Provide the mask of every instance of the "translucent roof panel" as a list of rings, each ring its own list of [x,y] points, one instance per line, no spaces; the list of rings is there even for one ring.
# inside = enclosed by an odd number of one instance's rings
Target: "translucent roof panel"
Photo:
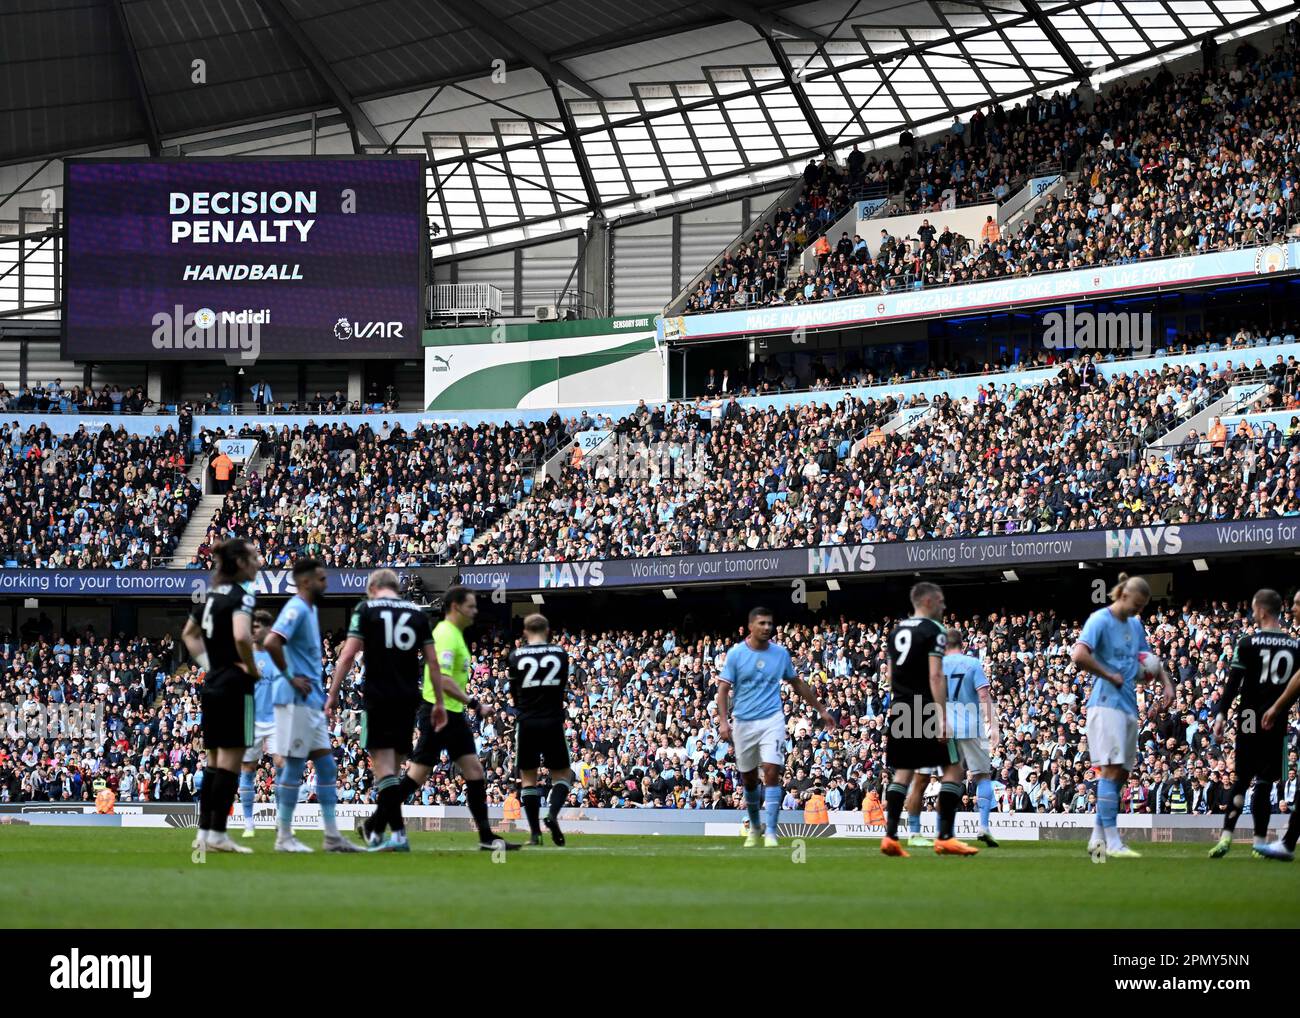
[[[434,242],[463,250],[488,243],[508,226],[539,236],[585,213],[623,214],[781,178],[824,151],[893,143],[902,129],[926,135],[995,101],[1010,104],[1090,80],[1096,85],[1193,51],[1207,31],[1229,39],[1285,22],[1296,8],[1283,0],[1117,0],[927,0],[902,4],[871,0],[856,4],[792,4],[782,14],[787,30],[754,27],[748,48],[733,32],[715,55],[692,34],[625,51],[644,63],[638,70],[622,67],[609,94],[595,78],[584,95],[572,88],[555,89],[556,113],[534,122],[502,120],[500,105],[485,106],[496,120],[481,133],[424,131],[430,170],[430,214],[442,231]],[[656,45],[668,46],[656,62]]]

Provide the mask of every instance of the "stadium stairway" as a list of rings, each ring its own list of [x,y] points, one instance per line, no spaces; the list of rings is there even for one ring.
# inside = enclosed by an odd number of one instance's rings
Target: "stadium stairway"
[[[686,281],[672,301],[666,307],[665,314],[679,314],[683,312],[691,295],[699,284],[707,279],[724,258],[738,251],[754,237],[758,231],[774,222],[780,209],[795,205],[803,194],[804,182],[802,176],[797,176],[786,189],[778,194],[761,214],[743,226],[740,232],[690,280]]]
[[[225,495],[204,492],[180,536],[175,552],[167,564],[168,568],[183,569],[202,544],[212,523],[225,501]],[[241,487],[250,473],[263,473],[270,457],[262,455],[260,444],[257,452],[245,462],[241,471],[233,483],[233,487]],[[197,456],[188,471],[189,480],[205,489],[207,456]]]
[[[556,450],[537,467],[531,478],[531,486],[526,488],[526,495],[503,515],[495,519],[472,538],[470,542],[470,550],[476,550],[483,545],[501,528],[507,527],[516,515],[521,515],[530,503],[532,493],[549,479],[559,482],[564,465],[573,454],[573,437],[569,436],[566,440],[559,442]],[[614,437],[612,434],[597,446],[587,452],[588,456],[611,441]]]
[[[1080,174],[1076,172],[1062,174],[1056,182],[1037,195],[1033,197],[1021,208],[1015,212],[1004,222],[1000,223],[1000,230],[1004,237],[1015,236],[1023,223],[1034,218],[1038,207],[1049,198],[1061,194],[1068,185],[1077,183]]]
[[[1187,419],[1146,448],[1144,458],[1164,455],[1185,442],[1192,431],[1204,437],[1214,417],[1224,417],[1252,404],[1262,396],[1264,388],[1261,384],[1231,388],[1227,393]]]
[[[178,569],[184,568],[203,542],[209,527],[226,499],[222,494],[204,494],[192,513],[181,535],[174,554],[167,564],[167,568]]]
[[[799,256],[800,265],[803,271],[811,272],[817,267],[817,257],[815,251],[816,242],[821,237],[826,237],[833,250],[842,233],[847,232],[851,237],[859,235],[859,223],[884,219],[903,214],[902,195],[888,195],[883,193],[875,196],[884,202],[880,207],[869,213],[865,220],[858,220],[858,201],[854,200],[840,217],[823,231],[811,238]],[[839,167],[843,172],[847,172],[844,167]]]

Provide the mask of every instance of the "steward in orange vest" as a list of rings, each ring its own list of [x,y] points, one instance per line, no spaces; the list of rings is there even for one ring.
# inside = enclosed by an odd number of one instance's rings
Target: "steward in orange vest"
[[[103,779],[98,779],[93,783],[96,790],[95,797],[96,814],[113,814],[116,798],[115,794]]]
[[[863,814],[864,824],[868,826],[884,826],[887,820],[877,792],[873,790],[867,794],[863,804]]]
[[[829,816],[826,801],[819,787],[816,787],[806,802],[804,810],[804,822],[808,824],[829,824]]]

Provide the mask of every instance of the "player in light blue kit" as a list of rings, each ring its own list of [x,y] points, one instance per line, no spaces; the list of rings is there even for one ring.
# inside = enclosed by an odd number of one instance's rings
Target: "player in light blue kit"
[[[1091,613],[1070,656],[1076,667],[1098,677],[1087,702],[1086,734],[1091,762],[1100,769],[1096,823],[1087,847],[1095,863],[1110,857],[1136,858],[1140,855],[1122,842],[1117,825],[1119,795],[1135,763],[1137,750],[1138,714],[1136,687],[1139,670],[1138,655],[1150,647],[1139,615],[1151,597],[1150,587],[1144,579],[1120,574],[1119,581],[1110,592],[1111,605]],[[1164,685],[1161,706],[1167,706],[1173,699],[1173,687],[1162,665],[1160,677]]]
[[[270,612],[260,609],[254,612],[252,623],[252,634],[254,646],[254,658],[259,670],[259,677],[254,689],[255,719],[254,740],[245,753],[242,761],[239,788],[244,824],[243,838],[255,838],[253,811],[255,791],[255,775],[262,757],[271,751],[270,747],[275,731],[273,689],[275,681],[283,677],[263,645],[274,619]],[[281,766],[277,758],[276,767]]]
[[[755,607],[748,615],[748,637],[728,650],[718,684],[717,702],[719,737],[724,741],[733,741],[729,698],[734,690],[734,751],[744,787],[750,826],[744,846],[778,846],[777,826],[782,795],[780,780],[785,759],[786,726],[781,697],[781,681],[787,681],[818,714],[827,727],[835,728],[836,722],[803,679],[797,676],[786,648],[771,642],[775,619],[770,609]],[[764,832],[760,843],[760,805]],[[759,785],[759,766],[762,770],[762,791]]]
[[[991,757],[999,742],[999,730],[989,682],[979,659],[966,652],[965,635],[960,629],[949,627],[946,634],[946,650],[942,665],[948,688],[948,704],[949,732],[957,744],[958,752],[969,777],[977,782],[977,801],[980,817],[980,830],[977,839],[991,849],[999,845],[989,832],[989,818],[993,804],[992,766]]]
[[[294,836],[292,822],[308,758],[314,763],[316,777],[316,790],[324,831],[324,850],[328,852],[359,852],[364,850],[343,837],[337,828],[337,764],[333,756],[325,711],[326,696],[322,678],[322,649],[316,604],[327,586],[327,573],[318,559],[299,559],[291,570],[298,593],[285,604],[266,641],[266,647],[282,674],[274,686],[275,735],[272,750],[283,762],[276,775],[277,824],[276,851],[299,852],[313,851]]]

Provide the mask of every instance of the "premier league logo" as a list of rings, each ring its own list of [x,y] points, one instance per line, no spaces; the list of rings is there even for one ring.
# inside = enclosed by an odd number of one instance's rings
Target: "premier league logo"
[[[351,324],[345,317],[341,317],[336,322],[333,329],[333,333],[336,339],[340,341],[345,341],[353,337],[353,329]]]

